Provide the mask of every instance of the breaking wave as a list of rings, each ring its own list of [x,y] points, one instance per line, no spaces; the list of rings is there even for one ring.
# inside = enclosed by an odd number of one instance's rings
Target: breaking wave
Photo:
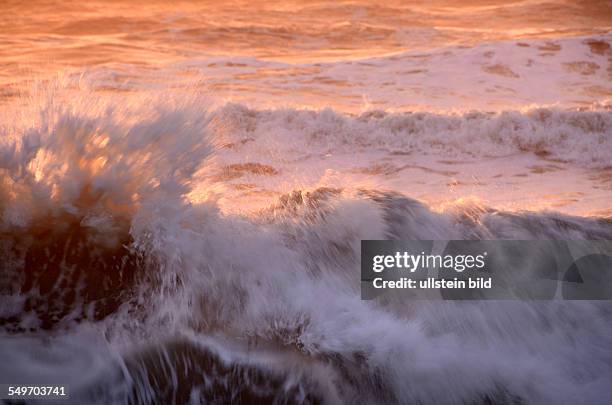
[[[555,213],[505,212],[475,204],[458,204],[438,212],[407,196],[386,190],[324,188],[292,191],[252,217],[222,214],[213,198],[196,202],[188,198],[200,175],[213,165],[216,151],[225,142],[268,136],[265,144],[322,144],[331,148],[373,147],[453,149],[462,153],[493,154],[527,150],[598,167],[609,167],[611,115],[606,111],[535,110],[524,113],[442,115],[367,113],[353,118],[330,111],[253,111],[235,104],[207,112],[207,101],[197,96],[154,96],[128,101],[85,94],[68,101],[50,96],[27,114],[28,125],[4,123],[0,162],[0,270],[4,276],[0,288],[1,357],[0,374],[4,380],[18,382],[70,383],[72,400],[82,403],[201,403],[239,401],[294,403],[543,403],[603,402],[609,394],[608,382],[612,377],[612,308],[607,302],[475,302],[417,301],[408,306],[359,300],[359,243],[364,239],[612,239],[611,219],[575,217]]]
[[[451,115],[424,112],[390,113],[382,111],[369,111],[356,116],[341,114],[329,108],[319,111],[287,109],[256,111],[237,104],[230,104],[220,109],[217,114],[231,129],[230,136],[233,142],[259,140],[291,151],[300,150],[307,146],[312,150],[318,147],[332,152],[382,148],[397,152],[445,153],[451,155],[490,157],[526,152],[533,153],[541,157],[574,163],[584,167],[601,169],[612,167],[612,112],[606,109],[592,110],[567,110],[551,108],[535,108],[522,111],[507,111],[499,113],[475,112]]]

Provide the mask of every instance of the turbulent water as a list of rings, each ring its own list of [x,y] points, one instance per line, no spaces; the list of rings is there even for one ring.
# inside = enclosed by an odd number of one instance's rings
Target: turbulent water
[[[612,305],[607,301],[493,302],[416,301],[409,303],[360,300],[360,241],[366,239],[507,239],[612,240],[612,112],[609,105],[611,64],[609,3],[490,2],[393,4],[307,2],[298,5],[223,3],[151,4],[145,8],[119,1],[102,4],[36,2],[33,9],[11,1],[3,5],[0,63],[0,384],[68,384],[73,403],[403,403],[480,404],[609,403],[612,397]]]

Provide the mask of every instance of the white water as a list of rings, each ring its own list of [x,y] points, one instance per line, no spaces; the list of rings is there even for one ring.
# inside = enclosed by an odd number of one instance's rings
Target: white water
[[[359,251],[361,239],[612,239],[612,126],[608,5],[601,2],[436,2],[431,4],[305,3],[165,3],[155,1],[143,9],[123,1],[55,4],[39,1],[28,5],[8,1],[0,14],[0,107],[0,383],[70,384],[71,403],[215,403],[259,401],[292,403],[594,403],[610,403],[612,308],[608,302],[528,302],[362,301],[360,297]]]
[[[9,282],[3,287],[3,323],[8,333],[2,339],[2,377],[13,382],[71,383],[75,401],[126,401],[131,394],[144,401],[156,392],[143,376],[153,373],[160,383],[206,399],[206,385],[199,386],[194,380],[208,364],[232,364],[239,370],[264,370],[284,382],[270,391],[287,399],[359,402],[388,401],[438,403],[523,400],[529,403],[602,403],[609,396],[611,311],[606,302],[462,302],[416,302],[407,308],[359,300],[359,242],[363,239],[612,239],[611,221],[548,213],[502,212],[474,203],[454,203],[437,212],[401,194],[347,184],[343,189],[298,190],[263,211],[242,216],[219,209],[218,191],[243,175],[264,178],[257,186],[267,188],[266,177],[284,176],[284,182],[292,181],[284,166],[274,166],[275,174],[262,165],[227,168],[234,151],[227,143],[251,139],[238,147],[243,157],[259,156],[268,163],[306,159],[303,153],[349,153],[371,148],[464,156],[487,150],[489,156],[526,152],[520,145],[537,144],[572,167],[599,168],[608,164],[609,155],[600,153],[608,144],[610,113],[543,110],[497,116],[384,115],[373,114],[350,118],[326,110],[318,113],[305,111],[254,112],[237,105],[208,112],[202,98],[140,96],[138,103],[80,93],[67,104],[61,89],[31,102],[23,123],[6,130],[2,152],[2,226],[4,265]],[[47,272],[60,271],[53,288],[64,293],[59,299],[44,291],[46,282],[34,263],[41,251]],[[105,287],[105,282],[118,267],[117,254],[138,257],[133,268],[123,266],[123,282]],[[118,302],[104,301],[87,288],[93,283],[96,291],[123,290]],[[230,383],[232,390],[257,387],[257,382],[243,379]],[[22,278],[33,277],[34,289],[19,293]],[[474,138],[471,151],[452,136]],[[567,131],[577,135],[580,140],[554,139]],[[574,154],[576,141],[592,156]],[[213,361],[203,355],[210,352],[221,356]],[[119,246],[128,239],[131,252]],[[164,398],[185,399],[175,392]],[[231,373],[217,378],[234,381]]]

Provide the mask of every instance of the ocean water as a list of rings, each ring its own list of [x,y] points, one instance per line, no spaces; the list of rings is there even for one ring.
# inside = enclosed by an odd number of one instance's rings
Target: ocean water
[[[612,399],[612,307],[608,301],[494,302],[415,301],[409,305],[360,300],[360,241],[366,239],[507,239],[612,240],[612,43],[610,2],[517,1],[417,2],[216,2],[38,1],[3,1],[0,10],[0,384],[69,384],[72,403],[365,403],[480,404],[609,403]]]

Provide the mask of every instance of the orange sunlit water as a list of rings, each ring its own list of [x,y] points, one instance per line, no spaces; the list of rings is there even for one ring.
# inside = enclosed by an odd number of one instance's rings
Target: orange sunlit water
[[[150,1],[145,4],[131,1],[8,1],[3,2],[0,16],[1,68],[4,82],[19,80],[25,72],[48,72],[62,67],[130,63],[149,66],[207,55],[238,55],[288,61],[335,60],[339,58],[357,58],[410,50],[421,50],[453,44],[470,45],[481,42],[536,37],[556,37],[604,32],[610,28],[610,4],[605,1],[555,1],[391,1],[382,3],[367,1],[207,1],[185,2]]]
[[[132,1],[8,1],[0,5],[0,103],[5,107],[6,122],[35,120],[20,108],[30,102],[23,96],[46,97],[48,87],[58,86],[68,110],[78,108],[74,92],[87,99],[112,95],[118,104],[133,105],[146,104],[150,91],[166,94],[161,97],[180,100],[195,92],[208,94],[214,107],[236,102],[254,109],[298,108],[356,114],[373,110],[460,113],[472,110],[487,111],[517,110],[527,114],[536,107],[593,108],[610,103],[612,62],[608,41],[612,11],[609,1],[394,1],[386,2],[360,1],[152,1],[145,4]],[[513,164],[495,162],[505,175],[474,182],[471,178],[482,169],[471,159],[456,173],[431,158],[407,168],[403,155],[384,157],[385,161],[345,163],[343,155],[331,150],[298,146],[319,159],[313,167],[299,168],[296,163],[308,157],[285,157],[274,141],[261,141],[269,147],[246,153],[251,138],[245,136],[233,150],[243,159],[271,169],[263,172],[232,172],[227,184],[201,182],[191,194],[199,201],[218,191],[227,206],[261,207],[295,188],[343,185],[398,188],[433,204],[455,202],[463,198],[477,198],[507,209],[561,209],[580,213],[607,212],[608,185],[605,173],[570,170],[576,186],[563,194],[554,170],[565,171],[565,167],[539,169],[537,162],[522,170]],[[217,143],[233,145],[241,135],[230,117],[221,119],[223,129],[215,132]],[[82,169],[94,174],[105,168],[107,156],[77,160]],[[537,142],[518,140],[518,150],[541,152]],[[104,148],[109,139],[100,134],[84,150]],[[295,135],[289,124],[287,139],[327,130],[324,126]],[[434,146],[452,142],[453,132],[434,141]],[[121,118],[134,123],[145,117],[127,116]],[[33,171],[36,179],[44,178],[40,168]],[[237,193],[251,202],[233,197]],[[144,150],[141,159],[151,159]],[[357,139],[342,142],[360,144]],[[226,166],[237,167],[232,159]],[[260,130],[271,137],[270,129]],[[596,170],[607,169],[603,163]]]

